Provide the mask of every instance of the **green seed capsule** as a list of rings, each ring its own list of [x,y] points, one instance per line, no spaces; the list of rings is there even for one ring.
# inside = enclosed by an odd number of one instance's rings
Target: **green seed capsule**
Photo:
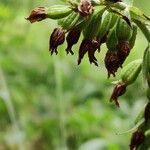
[[[130,38],[132,34],[132,30],[130,26],[128,25],[126,21],[121,18],[119,18],[118,23],[116,28],[117,30],[116,31],[117,37],[119,41],[128,41]]]
[[[131,49],[134,47],[137,33],[137,27],[134,23],[132,26],[132,29],[133,31],[131,37],[129,40],[129,44]]]
[[[114,27],[114,26],[118,20],[119,16],[113,13],[111,13],[112,16],[111,21],[109,29],[110,27],[110,29]]]
[[[105,9],[103,7],[99,9],[94,11],[94,13],[91,17],[89,23],[85,29],[83,30],[83,34],[86,39],[91,39],[97,36],[99,29],[99,28],[101,24],[102,15]]]
[[[142,59],[138,59],[138,60],[133,61],[124,67],[121,71],[121,78],[123,82],[127,85],[129,85],[133,83],[137,78],[141,70],[142,63]]]
[[[48,11],[47,16],[48,18],[55,19],[60,19],[65,17],[69,15],[72,11],[72,10],[69,6],[61,5],[56,5],[48,7],[47,13]]]
[[[117,49],[118,40],[116,34],[116,27],[115,25],[112,29],[111,28],[107,37],[106,45],[108,49],[112,51],[116,51],[117,50],[116,47]]]
[[[149,79],[150,81],[150,47],[148,46],[145,51],[144,54],[143,61],[142,70],[143,68],[144,79],[145,77],[147,81],[150,82]],[[149,82],[148,84],[150,84]]]
[[[59,26],[64,27],[62,28],[67,30],[73,27],[74,25],[75,27],[75,25],[78,21],[80,17],[80,15],[78,13],[74,12],[73,11],[70,15],[63,19],[58,20],[58,25],[61,25]]]
[[[102,16],[101,25],[99,29],[98,36],[99,38],[100,36],[100,39],[104,37],[106,35],[110,28],[112,15],[110,14],[112,13],[110,13],[106,10],[103,14]]]

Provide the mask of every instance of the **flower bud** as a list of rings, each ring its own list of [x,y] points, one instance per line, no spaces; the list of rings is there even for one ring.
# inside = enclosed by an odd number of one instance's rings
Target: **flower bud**
[[[129,54],[131,49],[130,50],[129,42],[127,41],[119,41],[119,43],[117,45],[117,53],[119,60],[120,67],[122,67],[122,65],[126,59]]]
[[[116,52],[114,51],[115,52],[111,51],[108,50],[105,57],[105,66],[108,72],[108,78],[109,78],[111,74],[115,77],[115,73],[116,73],[119,67],[119,60]]]
[[[47,11],[46,13],[46,8],[44,7],[38,7],[33,10],[32,11],[28,18],[25,18],[28,20],[32,23],[41,21],[45,19],[46,19]]]
[[[146,104],[144,115],[146,125],[148,122],[149,120],[150,122],[150,102],[148,102],[147,106]]]
[[[141,131],[137,131],[139,130],[136,131],[132,134],[130,146],[130,150],[132,150],[136,149],[144,142],[145,138],[145,136],[143,132]]]
[[[67,47],[66,51],[68,55],[69,51],[72,55],[74,54],[72,50],[72,46],[77,43],[80,37],[81,31],[81,30],[77,28],[74,28],[70,30],[66,38],[67,43]]]
[[[49,44],[50,44],[49,49],[50,52],[51,50],[51,56],[55,51],[56,55],[58,52],[57,51],[57,47],[62,44],[63,44],[63,43],[65,40],[65,31],[61,28],[55,28],[52,34],[51,33]]]
[[[86,53],[87,51],[88,53],[88,55],[90,63],[94,63],[97,67],[98,65],[97,60],[94,55],[96,50],[97,50],[99,46],[99,42],[93,39],[84,39],[81,44],[80,46],[79,53],[78,62],[78,66],[81,62],[81,61]]]
[[[126,87],[127,87],[125,83],[121,82],[119,83],[115,86],[115,87],[111,96],[110,101],[114,101],[117,107],[118,106],[119,107],[118,97],[122,96],[126,91]]]
[[[88,16],[93,13],[93,7],[91,1],[92,0],[81,0],[81,1],[78,7],[78,11],[79,11],[81,15],[86,16]]]

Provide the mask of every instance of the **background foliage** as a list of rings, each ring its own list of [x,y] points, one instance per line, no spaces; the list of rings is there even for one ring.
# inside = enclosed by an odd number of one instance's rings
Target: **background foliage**
[[[102,61],[106,51],[105,45],[102,49],[102,52],[99,56],[99,68],[89,64],[85,58],[81,65],[77,66],[76,56],[66,56],[64,49],[67,45],[62,45],[59,49],[59,56],[50,56],[48,49],[48,40],[56,22],[51,20],[31,25],[25,19],[31,9],[38,6],[45,6],[59,3],[63,3],[55,0],[47,0],[43,1],[39,0],[34,1],[30,0],[1,0],[0,3],[0,150],[67,150],[119,150],[128,148],[129,142],[130,134],[123,134],[119,135],[115,134],[125,131],[134,126],[134,119],[137,114],[145,105],[146,99],[143,95],[144,91],[144,84],[142,78],[138,78],[137,82],[128,88],[128,92],[120,98],[121,108],[117,108],[108,101],[113,87],[111,83],[114,79],[107,80],[107,74]],[[136,58],[142,58],[141,51],[145,49],[146,41],[140,32],[135,46],[126,62],[127,63]],[[148,14],[150,14],[149,6],[150,2],[145,0],[144,1],[136,0],[135,5],[141,8]],[[78,46],[74,46],[74,51],[78,51]],[[119,78],[119,74],[116,78]]]

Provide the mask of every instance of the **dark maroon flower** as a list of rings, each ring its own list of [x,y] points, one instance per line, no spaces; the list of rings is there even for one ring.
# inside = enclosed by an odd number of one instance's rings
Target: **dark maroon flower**
[[[150,71],[147,75],[147,82],[150,89]]]
[[[61,28],[55,28],[52,34],[51,33],[49,44],[50,44],[49,49],[51,51],[51,55],[55,52],[57,55],[58,51],[57,53],[57,47],[62,44],[64,43],[65,39],[65,31]]]
[[[100,48],[102,44],[106,42],[107,38],[107,35],[109,34],[105,34],[102,38],[97,37],[97,41],[99,42],[98,52],[100,52],[100,49],[102,48]]]
[[[95,56],[94,55],[99,46],[99,42],[95,40],[92,40],[91,43],[91,49],[88,50],[88,54],[89,60],[91,64],[94,63],[97,67],[98,65],[97,60]]]
[[[120,41],[117,46],[117,53],[119,60],[120,67],[122,67],[122,65],[126,59],[129,54],[131,49],[130,48],[129,42],[127,41]]]
[[[32,11],[28,18],[25,18],[28,20],[32,23],[41,21],[45,19],[46,19],[47,14],[46,9],[45,7],[38,7],[33,10]]]
[[[78,66],[80,64],[82,59],[83,59],[84,55],[86,54],[89,49],[90,44],[88,43],[90,43],[89,40],[84,39],[81,44],[79,50],[78,62]]]
[[[70,30],[66,38],[67,43],[67,47],[66,51],[68,55],[69,51],[72,55],[74,54],[72,50],[72,46],[77,43],[80,37],[81,31],[80,29],[74,28]]]
[[[149,120],[150,122],[150,103],[149,101],[145,108],[144,115],[146,125],[148,122]]]
[[[119,82],[121,83],[118,83],[115,87],[111,96],[110,101],[114,101],[117,106],[119,107],[118,97],[122,96],[126,91],[126,87],[127,87],[125,83]]]
[[[136,131],[132,134],[130,146],[130,150],[135,150],[133,149],[137,150],[138,147],[144,142],[145,138],[145,136],[143,132],[141,131],[137,131],[139,130]]]
[[[95,52],[98,48],[99,46],[99,42],[93,39],[84,39],[81,44],[80,46],[79,53],[78,62],[78,66],[81,62],[81,61],[86,53],[88,52],[88,55],[90,63],[94,63],[97,67],[98,65],[97,60],[95,56],[94,57]]]
[[[100,39],[101,43],[105,43],[107,40],[108,33],[107,33]]]
[[[115,74],[117,71],[119,67],[119,61],[118,56],[116,51],[112,51],[108,50],[105,57],[105,66],[108,72],[108,79],[112,73],[113,76],[115,76]]]
[[[93,7],[91,1],[92,0],[81,0],[81,1],[78,7],[78,11],[79,11],[81,15],[86,16],[88,16],[93,13]]]

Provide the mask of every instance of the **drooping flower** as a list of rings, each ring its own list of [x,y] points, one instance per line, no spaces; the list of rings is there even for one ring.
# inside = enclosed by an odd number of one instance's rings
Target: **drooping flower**
[[[117,45],[117,53],[119,61],[120,68],[121,66],[122,68],[122,65],[126,59],[129,54],[131,49],[130,50],[129,42],[127,41],[119,41],[119,43]]]
[[[150,89],[150,71],[147,75],[147,82]]]
[[[50,37],[49,46],[49,51],[51,52],[51,56],[55,51],[56,55],[58,53],[57,48],[58,46],[64,43],[65,39],[65,31],[61,28],[55,28],[53,32]]]
[[[44,7],[39,7],[35,8],[35,9],[31,11],[31,13],[28,18],[25,18],[28,20],[32,23],[41,21],[45,19],[46,19],[47,13],[46,8]]]
[[[72,46],[77,43],[80,37],[81,31],[81,30],[77,28],[74,28],[70,30],[66,38],[67,43],[67,47],[66,50],[67,54],[70,53],[73,55],[74,54],[72,50]]]
[[[115,87],[111,96],[110,101],[114,101],[117,106],[119,107],[118,97],[122,96],[126,91],[126,87],[127,87],[125,83],[121,82],[119,82]]]
[[[108,78],[109,78],[111,74],[115,77],[115,73],[116,73],[119,67],[119,61],[118,56],[116,51],[112,51],[108,50],[105,57],[105,66],[108,72]]]
[[[136,131],[132,134],[130,146],[130,150],[137,150],[138,147],[144,142],[145,138],[145,136],[143,132],[141,131],[137,131],[139,130]]]
[[[88,16],[93,13],[93,7],[91,1],[92,0],[81,0],[80,5],[79,3],[78,9],[79,13],[83,16]]]
[[[81,61],[86,53],[88,52],[88,55],[90,63],[94,63],[97,67],[98,65],[97,60],[95,56],[94,57],[95,52],[98,48],[99,46],[99,42],[97,40],[91,39],[84,39],[81,44],[80,46],[79,53],[78,62],[78,66],[81,62]]]
[[[101,45],[104,43],[106,43],[108,33],[107,33],[101,38],[97,37],[97,41],[99,42],[98,52],[100,52],[101,48]]]
[[[149,120],[150,122],[150,103],[149,101],[145,108],[144,115],[146,125],[148,122]]]

